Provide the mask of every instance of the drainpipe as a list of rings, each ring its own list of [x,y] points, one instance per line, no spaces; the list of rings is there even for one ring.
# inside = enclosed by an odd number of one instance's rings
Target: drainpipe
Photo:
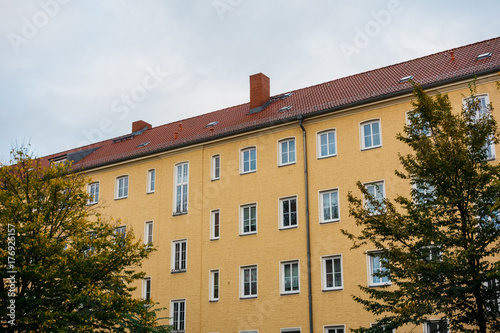
[[[305,191],[306,213],[307,254],[307,265],[308,287],[308,294],[309,316],[309,332],[313,333],[313,320],[312,297],[311,267],[311,255],[310,232],[309,209],[308,177],[307,149],[306,136],[306,131],[303,125],[304,116],[300,115],[297,119],[300,120],[300,126],[302,130],[303,134],[303,143],[304,165],[304,173]]]

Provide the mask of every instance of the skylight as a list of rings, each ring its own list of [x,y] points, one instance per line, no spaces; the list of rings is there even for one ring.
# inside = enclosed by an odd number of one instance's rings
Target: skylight
[[[206,125],[205,127],[210,127],[215,126],[218,122],[219,121],[216,121],[212,122]]]
[[[408,75],[410,76],[406,76],[400,79],[399,81],[400,83],[407,82],[410,80],[411,80],[415,77],[412,75]]]
[[[143,147],[149,144],[150,142],[149,140],[148,142],[144,142],[138,145],[137,147],[140,148],[138,147]]]
[[[487,58],[492,56],[492,53],[490,52],[486,53],[485,53],[478,55],[476,60],[479,60]]]
[[[293,106],[285,106],[287,107],[283,107],[277,112],[282,112],[290,110],[292,107]]]

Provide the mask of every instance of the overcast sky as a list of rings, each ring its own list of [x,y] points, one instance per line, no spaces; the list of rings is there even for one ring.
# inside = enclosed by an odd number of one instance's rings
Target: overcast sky
[[[321,0],[201,0],[183,1],[161,0],[0,0],[0,162],[8,162],[11,147],[29,143],[38,157],[129,133],[132,121],[143,120],[155,126],[244,103],[249,102],[249,75],[262,72],[271,78],[271,95],[278,94],[487,39],[500,36],[499,1],[443,1],[373,0],[351,1]]]

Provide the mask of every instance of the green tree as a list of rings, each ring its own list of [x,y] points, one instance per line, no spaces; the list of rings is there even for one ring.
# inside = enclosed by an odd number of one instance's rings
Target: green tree
[[[381,250],[379,255],[382,267],[375,275],[382,279],[390,279],[391,285],[374,288],[359,286],[368,297],[353,296],[365,309],[379,317],[378,325],[371,328],[358,328],[355,332],[380,332],[407,324],[423,324],[429,319],[441,318],[440,328],[449,326],[453,332],[475,332],[500,331],[499,311],[500,293],[500,273],[498,259],[500,248],[500,165],[488,162],[490,143],[498,143],[498,131],[496,121],[491,115],[492,105],[484,107],[476,96],[475,83],[470,84],[471,96],[467,98],[461,112],[453,112],[448,95],[428,96],[419,85],[414,85],[414,109],[409,115],[409,125],[404,127],[404,134],[398,134],[396,138],[411,148],[411,154],[398,155],[404,172],[395,171],[397,176],[412,184],[410,197],[398,196],[392,201],[387,199],[379,200],[369,193],[361,183],[357,184],[363,196],[362,200],[349,192],[350,214],[362,230],[355,233],[343,230],[345,234],[353,240],[354,248],[367,244]]]
[[[30,157],[25,148],[13,151],[11,165],[0,165],[0,269],[4,283],[0,285],[0,329],[4,332],[168,332],[169,328],[159,324],[152,302],[132,298],[132,282],[145,276],[139,271],[142,262],[152,250],[135,240],[132,231],[124,235],[115,232],[116,223],[102,218],[87,203],[89,196],[84,189],[89,180],[83,175],[72,171],[68,163],[53,164],[49,167],[42,166],[40,160]]]

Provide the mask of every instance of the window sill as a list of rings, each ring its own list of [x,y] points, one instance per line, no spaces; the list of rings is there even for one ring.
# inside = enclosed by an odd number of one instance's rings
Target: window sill
[[[127,196],[123,197],[119,197],[118,199],[118,197],[113,200],[119,200],[126,199],[129,197]]]
[[[383,146],[381,145],[377,146],[369,147],[362,147],[361,150],[362,151],[370,150],[380,148]]]
[[[376,288],[381,287],[390,286],[393,284],[391,283],[382,283],[380,284],[370,285],[367,287],[372,288]]]
[[[211,181],[215,181],[220,180],[220,176],[219,178],[215,178],[211,179]]]
[[[317,158],[318,160],[323,159],[325,159],[335,157],[338,155],[336,154],[332,154],[334,155],[319,156]]]
[[[339,288],[323,289],[322,288],[322,292],[328,292],[337,291],[341,291],[345,288],[341,287]]]
[[[153,194],[156,192],[154,191],[147,191],[146,194],[150,195],[148,194]]]
[[[256,296],[245,296],[238,298],[241,300],[251,299],[255,299],[258,297]]]
[[[175,216],[179,216],[186,215],[189,213],[187,211],[183,212],[175,212],[171,215],[175,217]]]
[[[279,230],[283,230],[296,229],[298,228],[298,225],[292,225],[294,226],[280,227]]]
[[[216,241],[220,239],[221,238],[211,238],[210,241]]]
[[[85,205],[90,206],[96,205],[99,203],[97,202],[89,202]]]
[[[247,233],[245,233],[238,235],[240,236],[244,236],[255,235],[258,233],[256,232],[251,232]]]
[[[218,303],[219,301],[219,299],[215,299],[217,300],[209,300],[209,303]]]
[[[286,296],[295,295],[299,295],[300,293],[300,291],[296,291],[294,292],[280,293],[280,296]]]
[[[320,224],[327,224],[336,223],[340,222],[340,219],[334,219],[336,220],[321,221],[320,220]]]
[[[171,270],[171,274],[173,274],[184,273],[188,271],[185,269],[183,270]]]
[[[241,172],[240,171],[240,175],[244,175],[248,174],[255,173],[258,171],[256,170],[251,170],[253,171]]]
[[[292,165],[295,165],[296,163],[296,161],[293,162],[280,164],[279,163],[278,167],[284,167]]]

